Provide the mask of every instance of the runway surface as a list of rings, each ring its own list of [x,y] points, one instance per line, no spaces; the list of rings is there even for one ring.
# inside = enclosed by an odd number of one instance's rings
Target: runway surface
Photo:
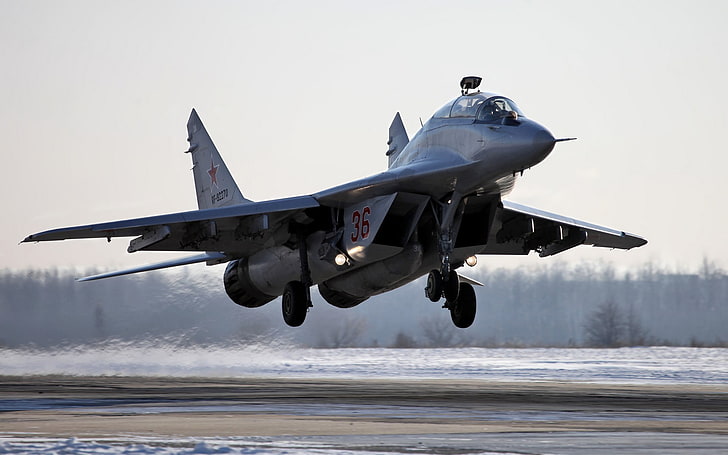
[[[304,453],[422,453],[445,454],[483,453],[552,454],[675,453],[728,454],[728,384],[600,384],[557,382],[500,382],[459,379],[325,379],[148,377],[0,376],[0,453],[128,453],[132,447],[135,453],[235,453],[291,454]]]

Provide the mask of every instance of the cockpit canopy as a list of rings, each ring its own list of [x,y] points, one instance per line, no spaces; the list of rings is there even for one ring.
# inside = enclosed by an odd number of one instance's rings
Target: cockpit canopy
[[[503,123],[504,119],[516,119],[524,115],[513,101],[505,97],[484,93],[475,93],[461,96],[446,104],[433,114],[433,118],[472,118],[477,122],[498,124]]]

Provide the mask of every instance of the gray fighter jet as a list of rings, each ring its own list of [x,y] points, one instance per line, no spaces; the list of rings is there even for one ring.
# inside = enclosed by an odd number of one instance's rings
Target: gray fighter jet
[[[465,264],[474,265],[478,254],[525,255],[534,250],[542,257],[553,255],[579,245],[629,249],[647,244],[645,238],[506,201],[501,198],[512,189],[517,176],[546,158],[560,139],[555,139],[547,129],[524,115],[510,98],[477,90],[482,78],[471,76],[461,80],[461,95],[441,107],[410,141],[398,112],[389,129],[387,171],[311,195],[259,202],[245,199],[194,109],[186,126],[199,210],[51,230],[27,236],[24,242],[93,238],[132,237],[127,251],[195,251],[194,256],[79,279],[86,281],[194,263],[227,264],[223,280],[227,294],[236,304],[250,308],[259,307],[282,295],[282,314],[289,326],[301,326],[311,305],[310,287],[316,284],[322,297],[332,305],[346,309],[428,274],[425,296],[434,302],[444,299],[456,327],[470,327],[476,314],[476,297],[473,286],[480,284],[457,273]]]

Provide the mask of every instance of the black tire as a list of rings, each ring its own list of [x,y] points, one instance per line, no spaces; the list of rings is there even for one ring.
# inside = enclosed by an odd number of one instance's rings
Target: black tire
[[[468,328],[473,324],[476,313],[476,296],[472,285],[468,283],[461,283],[460,286],[458,299],[450,304],[450,308],[451,318],[455,326],[459,328]]]
[[[433,302],[437,302],[441,299],[443,290],[443,281],[440,272],[436,270],[432,270],[428,275],[425,291],[426,296]]]
[[[285,323],[292,327],[297,327],[303,325],[309,305],[307,299],[305,286],[299,281],[292,281],[286,284],[282,298],[282,312]]]
[[[458,276],[456,271],[451,270],[443,284],[444,289],[443,289],[445,297],[448,302],[454,302],[458,299],[459,289],[460,285]]]

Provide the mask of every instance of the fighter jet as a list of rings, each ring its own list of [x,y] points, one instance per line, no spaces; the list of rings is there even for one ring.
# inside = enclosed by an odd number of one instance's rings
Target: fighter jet
[[[464,265],[475,265],[478,255],[526,255],[534,251],[544,258],[580,245],[624,249],[639,247],[648,242],[639,236],[539,210],[502,199],[513,188],[517,177],[546,158],[557,143],[572,138],[556,139],[546,128],[524,114],[510,98],[478,90],[482,79],[473,75],[460,80],[460,95],[440,108],[410,140],[398,112],[389,127],[387,171],[310,195],[257,202],[245,199],[194,108],[187,124],[189,147],[199,210],[50,230],[28,236],[22,242],[33,242],[87,238],[133,237],[127,251],[191,251],[197,255],[79,279],[86,281],[201,262],[211,265],[227,263],[222,282],[231,301],[248,308],[260,307],[282,295],[282,315],[288,326],[301,326],[312,304],[310,287],[317,284],[320,295],[331,305],[347,309],[427,274],[425,296],[434,303],[443,300],[455,326],[466,329],[475,321],[476,297],[473,286],[481,284],[458,273]]]

